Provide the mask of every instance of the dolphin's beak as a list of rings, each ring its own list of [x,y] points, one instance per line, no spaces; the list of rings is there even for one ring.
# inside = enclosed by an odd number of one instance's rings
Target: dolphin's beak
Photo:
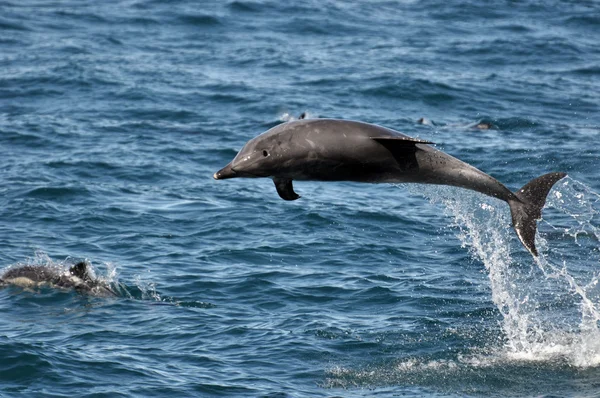
[[[232,163],[230,161],[230,163],[220,170],[216,172],[213,176],[216,180],[232,178],[236,177],[236,173],[233,169],[232,167]]]

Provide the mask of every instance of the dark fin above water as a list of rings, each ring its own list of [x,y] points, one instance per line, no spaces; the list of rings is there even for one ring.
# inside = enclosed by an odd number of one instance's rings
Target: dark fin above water
[[[558,172],[547,174],[532,180],[514,194],[520,200],[516,201],[509,201],[513,224],[517,234],[523,245],[536,257],[539,255],[535,246],[535,236],[537,228],[537,222],[541,217],[543,208],[545,204],[547,196],[554,184],[566,176],[566,173]]]
[[[290,201],[300,198],[300,196],[294,192],[293,187],[292,180],[288,179],[275,178],[273,179],[277,192],[282,199]]]
[[[410,137],[394,136],[389,137],[370,137],[375,141],[385,147],[392,155],[401,169],[408,170],[418,168],[418,163],[416,157],[416,153],[419,148],[415,145],[420,144],[434,144],[431,142]]]
[[[88,266],[86,262],[82,261],[81,261],[73,265],[69,270],[69,272],[73,275],[83,280],[89,279],[88,270]]]

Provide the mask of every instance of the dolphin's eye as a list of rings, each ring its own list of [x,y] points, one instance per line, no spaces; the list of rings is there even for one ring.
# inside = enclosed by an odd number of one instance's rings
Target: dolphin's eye
[[[265,150],[263,150],[262,153],[264,157],[267,157],[269,155],[267,151]]]

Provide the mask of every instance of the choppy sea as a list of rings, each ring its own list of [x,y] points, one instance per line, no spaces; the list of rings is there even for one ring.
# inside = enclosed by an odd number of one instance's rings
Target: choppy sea
[[[287,2],[261,0],[187,1],[124,0],[106,1],[2,0],[0,10],[0,272],[27,264],[67,269],[74,261],[87,260],[98,279],[113,287],[117,297],[97,297],[67,289],[8,286],[0,290],[0,397],[396,397],[600,397],[600,4],[595,1],[353,1],[315,0]],[[373,122],[436,143],[436,147],[477,167],[516,190],[531,179],[554,170],[570,174],[550,192],[536,239],[541,254],[537,261],[517,242],[506,203],[470,191],[440,186],[307,182],[295,184],[302,198],[292,203],[281,200],[269,179],[215,181],[212,177],[250,138],[304,113],[310,118],[329,117]]]

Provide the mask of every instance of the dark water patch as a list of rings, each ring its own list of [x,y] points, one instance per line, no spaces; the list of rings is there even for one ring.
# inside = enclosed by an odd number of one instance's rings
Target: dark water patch
[[[365,278],[370,281],[375,282],[394,283],[398,283],[402,280],[401,279],[388,275],[382,274],[379,274],[375,275],[369,275]]]
[[[12,21],[8,20],[4,18],[0,18],[0,31],[19,31],[21,32],[30,31],[32,30],[25,25],[25,24]]]
[[[3,359],[0,365],[0,380],[8,384],[13,391],[22,391],[27,389],[20,383],[29,383],[54,368],[53,363],[39,353],[44,349],[41,345],[21,343],[13,341],[5,337],[0,340],[0,354]]]
[[[497,29],[518,34],[525,34],[533,31],[532,30],[532,29],[524,25],[520,24],[504,24],[496,26],[496,30]]]
[[[452,43],[451,47],[453,54],[471,58],[473,63],[480,65],[488,65],[492,63],[498,66],[519,63],[530,63],[535,65],[539,57],[545,58],[546,54],[550,51],[554,52],[554,58],[559,58],[565,61],[572,60],[578,60],[582,52],[579,47],[559,37],[552,36],[536,39],[531,39],[521,42],[516,45],[514,41],[505,39],[485,39],[474,42],[470,40],[466,41],[460,40]]]
[[[184,15],[177,16],[177,20],[185,24],[197,27],[211,27],[221,25],[221,22],[219,18],[211,15],[201,14],[188,14]]]
[[[350,330],[344,330],[334,327],[327,327],[329,328],[315,329],[306,329],[304,333],[311,334],[320,339],[333,340],[358,340],[361,338],[356,335],[354,331]]]
[[[284,25],[280,26],[281,31],[288,33],[292,33],[304,35],[331,36],[339,36],[350,33],[356,33],[357,26],[341,20],[316,20],[313,18],[308,18],[296,17],[290,24],[289,22]]]
[[[564,22],[568,26],[570,26],[578,30],[584,28],[588,29],[592,29],[596,34],[600,28],[600,17],[597,12],[590,12],[580,15],[572,16],[565,18]]]
[[[290,398],[293,396],[285,392],[272,392],[270,393],[265,393],[267,394],[261,393],[264,395],[260,395],[260,398]]]
[[[76,198],[84,197],[89,196],[90,192],[86,188],[82,187],[74,187],[39,187],[31,190],[27,192],[25,196],[38,199],[51,200],[61,202],[67,201]]]
[[[50,69],[34,76],[27,76],[4,79],[3,83],[6,88],[0,92],[3,95],[10,98],[29,97],[55,97],[64,96],[68,90],[73,96],[73,92],[88,92],[101,86],[108,87],[120,85],[120,83],[109,79],[99,74],[91,74],[79,65],[72,63],[67,63]]]
[[[396,295],[394,290],[386,287],[378,286],[374,286],[362,290],[359,292],[355,293],[354,297],[358,300],[365,302],[370,304],[368,305],[381,305],[388,304],[400,301],[400,297]]]
[[[234,12],[240,12],[257,13],[265,10],[264,5],[260,3],[248,1],[233,1],[228,4],[229,9]]]
[[[72,9],[61,9],[54,12],[58,19],[63,19],[80,22],[83,22],[91,24],[105,24],[109,22],[109,20],[102,16],[92,12],[85,10],[80,11],[82,12],[77,12]]]
[[[224,384],[216,382],[212,384],[208,383],[194,383],[190,390],[195,394],[197,393],[204,394],[208,394],[212,396],[230,396],[234,395],[243,396],[258,396],[259,392],[252,388],[248,387]]]
[[[417,100],[434,105],[439,105],[452,102],[464,95],[465,91],[456,87],[453,87],[445,83],[432,81],[418,78],[414,79],[392,80],[377,78],[360,91],[361,94],[381,98],[398,99],[406,101]]]
[[[197,120],[198,115],[196,112],[179,108],[169,108],[145,107],[143,108],[138,108],[128,109],[127,111],[131,118],[139,119],[143,120],[160,121],[160,120],[181,122],[188,121],[193,121]],[[130,126],[135,126],[135,124],[131,124]],[[124,127],[128,126],[126,123]]]
[[[512,117],[510,118],[500,118],[496,119],[492,118],[486,118],[482,119],[477,123],[485,122],[490,123],[494,126],[496,126],[498,130],[527,130],[540,128],[544,128],[544,125],[540,121],[533,119],[522,117]]]
[[[509,11],[498,8],[491,8],[481,4],[466,2],[462,2],[460,7],[457,8],[443,4],[441,7],[437,7],[429,13],[429,17],[440,21],[465,22],[479,26],[489,23],[489,21],[507,19],[510,15]]]
[[[210,100],[222,103],[231,104],[247,104],[254,103],[258,101],[257,99],[253,99],[245,95],[237,95],[229,93],[218,93],[214,94],[211,94],[209,97]]]
[[[29,88],[5,89],[0,89],[0,95],[4,98],[10,99],[44,97],[59,97],[64,95],[64,91],[52,89],[48,89],[35,87],[31,87]]]
[[[59,20],[50,19],[44,18],[46,19],[35,20],[35,30],[40,31],[47,30],[57,32],[74,32],[80,30],[76,23],[70,22],[68,24],[66,20],[58,19]]]
[[[0,45],[9,47],[18,45],[21,46],[23,45],[23,41],[21,39],[17,38],[0,38]]]
[[[134,14],[133,16],[124,16],[118,19],[118,23],[125,25],[130,25],[148,27],[155,27],[161,23],[158,19],[147,16],[143,16]]]
[[[354,292],[354,289],[350,289],[345,287],[333,286],[308,286],[300,288],[296,288],[285,291],[288,292],[288,300],[294,302],[308,304],[308,303],[321,304],[332,302],[341,301],[343,297],[347,297]]]
[[[325,88],[329,86],[336,86],[342,84],[354,84],[358,83],[344,76],[337,76],[335,77],[324,77],[316,79],[312,79],[308,78],[306,80],[295,82],[292,84],[313,86],[321,88]]]
[[[181,157],[194,156],[192,155],[196,154],[196,150],[187,146],[185,146],[185,142],[182,142],[180,145],[176,146],[170,146],[164,149],[163,154],[165,155],[175,157],[173,158]]]
[[[113,36],[109,36],[104,39],[109,43],[115,45],[120,46],[124,45],[124,42]]]
[[[48,137],[44,134],[37,134],[18,131],[11,131],[1,130],[0,138],[0,142],[4,142],[4,143],[28,148],[35,147],[41,147],[41,148],[53,146],[54,141]]]
[[[113,163],[97,161],[95,162],[93,161],[77,160],[56,160],[48,162],[47,165],[48,167],[58,169],[70,169],[77,172],[82,172],[83,170],[94,171],[97,173],[86,174],[89,175],[100,173],[118,171],[121,167],[118,165]]]
[[[549,37],[539,40],[534,41],[532,48],[534,52],[533,55],[544,56],[550,52],[554,52],[554,57],[558,58],[559,54],[565,60],[579,60],[579,57],[585,53],[581,47],[576,44],[561,37],[552,36],[554,37]]]
[[[584,76],[588,76],[592,77],[595,76],[600,75],[600,66],[596,65],[592,65],[587,67],[579,68],[568,71],[567,73]]]
[[[335,223],[336,218],[327,213],[318,213],[313,211],[309,211],[309,212],[299,215],[294,219],[302,224],[310,230],[312,228],[318,228]]]

